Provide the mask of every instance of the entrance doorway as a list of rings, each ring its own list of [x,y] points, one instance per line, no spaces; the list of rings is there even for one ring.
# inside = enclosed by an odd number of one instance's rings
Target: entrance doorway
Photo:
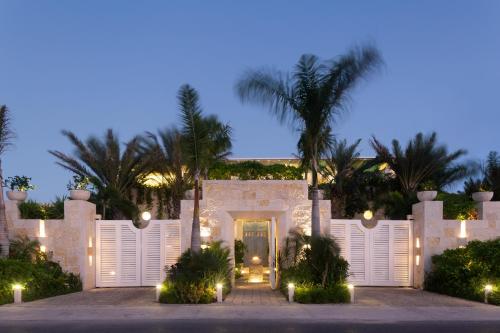
[[[235,220],[235,260],[236,264],[235,271],[236,284],[269,284],[273,290],[277,285],[277,250],[276,221],[274,217],[270,219],[239,219]]]

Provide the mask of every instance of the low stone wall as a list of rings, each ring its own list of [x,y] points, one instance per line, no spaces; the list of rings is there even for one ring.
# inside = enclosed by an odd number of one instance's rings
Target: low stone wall
[[[67,200],[64,205],[64,219],[58,220],[20,219],[18,207],[16,202],[10,201],[6,202],[6,207],[9,237],[10,239],[14,239],[18,236],[26,236],[32,239],[38,239],[46,252],[52,256],[52,260],[59,262],[63,269],[80,275],[84,289],[89,289],[95,287],[95,256],[94,252],[95,244],[95,219],[96,213],[94,204],[85,201]]]
[[[451,249],[466,245],[467,241],[478,240],[484,241],[500,237],[500,202],[484,202],[477,205],[479,215],[479,219],[464,222],[455,220],[443,220],[443,202],[439,201],[429,201],[427,202],[421,202],[413,205],[414,231],[415,256],[419,256],[419,259],[415,258],[414,275],[414,287],[422,288],[426,273],[431,271],[432,267],[432,256],[440,254],[447,249]]]

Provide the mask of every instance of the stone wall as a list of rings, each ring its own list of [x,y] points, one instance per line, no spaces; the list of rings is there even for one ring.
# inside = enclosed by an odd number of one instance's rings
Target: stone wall
[[[432,256],[443,253],[443,250],[457,248],[464,245],[469,241],[474,240],[479,240],[483,241],[500,237],[500,202],[488,202],[478,203],[477,207],[479,213],[478,220],[465,221],[465,230],[461,231],[461,221],[443,219],[443,202],[439,201],[426,201],[413,205],[415,256],[420,256],[420,261],[419,266],[415,261],[414,272],[414,286],[418,288],[422,288],[426,272],[431,272],[432,266]],[[416,247],[417,237],[420,248]]]
[[[95,219],[96,213],[94,204],[85,201],[67,200],[64,204],[64,219],[60,220],[48,220],[20,219],[17,203],[13,201],[7,201],[6,204],[9,238],[14,239],[18,236],[27,236],[31,239],[38,239],[41,245],[45,247],[46,253],[52,256],[52,260],[59,262],[63,269],[80,275],[84,289],[89,289],[95,287],[95,256],[94,252],[95,246]]]
[[[203,198],[200,202],[200,218],[203,231],[210,232],[210,236],[202,238],[204,242],[223,240],[233,251],[235,235],[235,221],[245,219],[269,219],[273,217],[277,220],[278,244],[286,237],[290,229],[297,227],[302,229],[306,232],[310,232],[311,202],[308,198],[308,186],[306,181],[292,180],[207,180],[202,183]],[[182,245],[184,251],[190,244],[193,208],[193,200],[182,200],[181,205],[182,235]],[[324,232],[329,233],[330,215],[330,202],[326,200],[320,200],[320,213],[321,227]]]

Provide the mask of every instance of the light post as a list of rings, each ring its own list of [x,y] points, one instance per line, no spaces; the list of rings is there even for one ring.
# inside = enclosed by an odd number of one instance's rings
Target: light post
[[[295,285],[293,283],[289,283],[288,286],[288,300],[291,304],[294,300]]]

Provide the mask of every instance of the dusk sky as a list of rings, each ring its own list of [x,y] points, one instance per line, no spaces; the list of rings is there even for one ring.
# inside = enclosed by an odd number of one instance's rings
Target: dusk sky
[[[440,142],[447,143],[450,149],[466,148],[470,159],[484,158],[490,150],[500,150],[500,1],[160,1],[0,1],[0,102],[10,108],[18,138],[15,147],[3,157],[4,176],[25,175],[32,177],[37,189],[30,194],[31,198],[46,201],[67,193],[66,187],[71,175],[55,164],[55,159],[46,151],[54,148],[68,153],[72,148],[59,132],[64,129],[73,131],[82,139],[92,134],[102,135],[107,128],[115,128],[123,142],[145,131],[153,131],[179,122],[176,94],[182,84],[189,83],[199,91],[205,114],[214,113],[234,127],[234,157],[288,157],[295,153],[297,134],[282,126],[262,107],[242,105],[234,93],[234,83],[245,69],[269,66],[288,72],[303,53],[313,53],[324,59],[334,58],[356,44],[371,43],[377,46],[383,55],[386,67],[354,89],[350,110],[333,127],[337,136],[352,141],[362,137],[362,154],[369,157],[373,154],[368,141],[372,134],[387,144],[395,137],[405,142],[417,132],[438,132]]]

